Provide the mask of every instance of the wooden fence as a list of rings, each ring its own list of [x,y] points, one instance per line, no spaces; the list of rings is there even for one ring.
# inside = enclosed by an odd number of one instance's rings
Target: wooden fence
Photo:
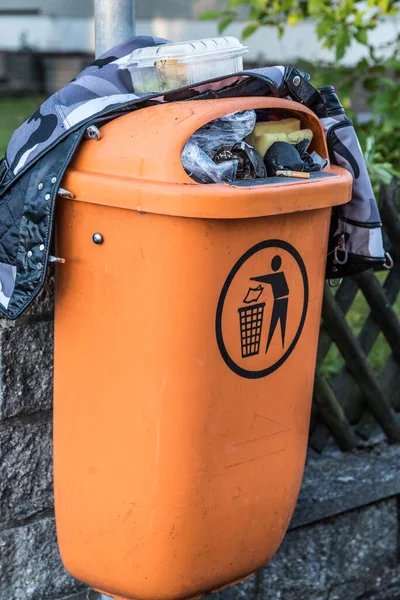
[[[336,292],[326,286],[323,305],[310,433],[310,446],[322,452],[331,434],[341,450],[351,450],[360,444],[361,440],[368,440],[378,423],[390,443],[400,442],[400,422],[395,413],[400,410],[400,321],[393,307],[400,291],[400,219],[399,215],[400,199],[400,181],[393,181],[390,186],[382,186],[379,199],[386,246],[394,259],[394,268],[385,277],[380,273],[369,271],[344,280]],[[350,324],[352,307],[361,292],[368,306],[360,332],[355,334]],[[370,358],[371,352],[378,340],[388,348],[388,357],[379,370],[372,366]],[[344,360],[344,366],[332,374],[326,367],[327,354],[332,352],[332,345],[336,346]]]

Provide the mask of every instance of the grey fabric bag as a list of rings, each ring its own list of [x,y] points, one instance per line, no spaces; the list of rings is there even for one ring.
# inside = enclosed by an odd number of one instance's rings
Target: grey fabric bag
[[[63,176],[89,125],[100,125],[125,113],[158,102],[245,96],[270,96],[291,98],[307,105],[320,117],[326,132],[332,161],[349,170],[355,178],[352,201],[334,216],[328,265],[328,275],[338,277],[349,273],[348,264],[353,273],[385,262],[378,211],[365,165],[354,130],[345,117],[333,91],[317,91],[308,81],[308,76],[300,73],[292,67],[271,67],[246,71],[163,94],[136,94],[133,90],[129,74],[118,67],[135,48],[161,44],[167,40],[147,37],[135,37],[109,51],[87,68],[70,83],[47,100],[13,135],[0,166],[0,313],[9,318],[16,318],[26,309],[43,286],[50,250],[56,196]]]
[[[349,171],[353,177],[352,197],[350,203],[334,208],[332,216],[327,269],[327,277],[341,277],[357,273],[369,268],[385,264],[386,258],[382,238],[380,216],[374,193],[360,145],[352,122],[347,117],[332,87],[319,89],[324,106],[329,108],[322,116],[318,108],[314,111],[319,115],[326,135],[331,161]]]

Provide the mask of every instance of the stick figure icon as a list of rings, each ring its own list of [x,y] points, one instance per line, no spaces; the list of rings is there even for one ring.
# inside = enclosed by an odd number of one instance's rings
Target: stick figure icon
[[[288,308],[289,290],[285,274],[280,269],[282,265],[282,258],[277,254],[271,261],[271,268],[273,272],[262,276],[251,278],[251,280],[262,283],[271,285],[274,300],[271,320],[267,343],[265,352],[267,353],[277,326],[280,322],[281,332],[282,348],[284,348]]]

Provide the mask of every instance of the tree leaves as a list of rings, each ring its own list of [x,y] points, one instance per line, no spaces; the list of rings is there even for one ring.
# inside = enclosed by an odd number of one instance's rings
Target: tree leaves
[[[248,4],[248,0],[228,0],[227,4],[228,8],[235,8],[244,5]]]
[[[228,17],[224,17],[218,24],[218,33],[221,34],[225,31],[225,30],[234,20],[235,19],[231,16],[226,16]]]
[[[323,10],[325,5],[326,4],[324,0],[308,0],[307,5],[308,3],[308,10],[311,14]]]
[[[260,26],[260,22],[252,22],[254,23],[249,23],[243,30],[241,35],[243,40],[247,39],[248,38],[252,35],[258,30]]]
[[[400,34],[394,33],[392,39],[384,40],[378,48],[370,42],[369,32],[374,30],[390,16],[400,15],[400,0],[326,0],[225,0],[227,9],[220,11],[207,11],[200,18],[218,21],[218,30],[221,34],[232,23],[240,20],[236,9],[240,9],[240,16],[247,10],[247,20],[241,36],[246,40],[262,27],[274,27],[281,37],[288,26],[295,26],[304,19],[312,19],[317,37],[323,46],[334,51],[336,63],[320,66],[312,64],[305,69],[312,73],[312,83],[319,87],[334,83],[337,87],[343,102],[351,112],[351,101],[355,84],[360,84],[367,95],[366,100],[372,111],[372,119],[367,123],[358,124],[362,145],[365,149],[373,180],[387,182],[400,168]],[[364,56],[350,69],[340,64],[346,55],[351,58],[351,48],[354,41],[365,47]]]
[[[316,24],[316,33],[318,38],[322,40],[324,40],[332,31],[335,25],[335,20],[329,17],[322,19]]]
[[[364,29],[359,29],[355,34],[354,36],[356,40],[360,43],[364,45],[368,45],[368,34],[366,30]]]
[[[222,13],[220,12],[222,11],[214,10],[207,10],[209,11],[205,11],[200,15],[200,19],[203,20],[218,20]]]
[[[336,34],[334,38],[334,42],[336,55],[336,60],[340,61],[344,56],[349,45],[350,45],[351,41],[350,33],[348,28],[345,24],[337,29]]]

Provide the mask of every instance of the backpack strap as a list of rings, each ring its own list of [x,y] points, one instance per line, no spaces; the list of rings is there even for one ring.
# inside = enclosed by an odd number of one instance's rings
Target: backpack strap
[[[309,76],[306,74],[302,73],[293,67],[286,67],[284,77],[284,85],[286,86],[288,93],[292,99],[305,105],[310,108],[315,112],[314,107],[319,107],[322,103],[321,92],[308,82]]]
[[[5,157],[3,157],[0,161],[0,197],[1,195],[1,191],[3,186],[5,186],[11,178],[12,174],[9,168]]]

